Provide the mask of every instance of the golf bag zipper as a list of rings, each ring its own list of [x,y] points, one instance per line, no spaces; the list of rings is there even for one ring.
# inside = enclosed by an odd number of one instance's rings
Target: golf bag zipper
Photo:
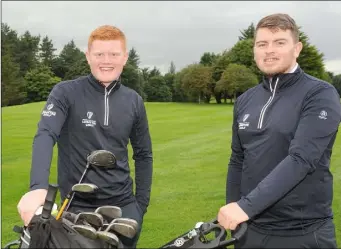
[[[257,128],[260,129],[262,128],[263,124],[264,117],[266,110],[270,104],[271,104],[274,98],[276,93],[276,89],[278,84],[279,78],[277,78],[274,88],[273,90],[272,87],[271,83],[273,82],[270,82],[270,89],[272,93],[272,94],[267,102],[263,107],[261,111],[259,119]]]

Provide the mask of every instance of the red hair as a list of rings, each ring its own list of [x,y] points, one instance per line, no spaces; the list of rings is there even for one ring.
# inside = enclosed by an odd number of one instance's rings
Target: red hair
[[[90,35],[88,41],[88,48],[90,48],[92,44],[93,41],[98,40],[119,40],[121,41],[125,51],[126,47],[126,39],[125,35],[119,28],[109,25],[104,25],[95,29]]]

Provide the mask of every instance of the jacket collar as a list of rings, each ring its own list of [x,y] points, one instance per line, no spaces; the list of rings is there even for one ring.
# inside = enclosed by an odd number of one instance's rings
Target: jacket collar
[[[264,76],[263,77],[262,84],[265,89],[271,91],[271,93],[275,87],[277,81],[276,92],[281,91],[294,84],[295,84],[300,77],[303,73],[303,71],[297,63],[295,67],[294,67],[292,72],[288,73],[277,74],[275,75],[271,78]]]
[[[98,91],[104,93],[105,93],[105,89],[109,92],[113,92],[119,89],[121,85],[121,76],[116,80],[115,80],[107,87],[101,83],[101,82],[96,79],[92,73],[91,72],[88,76],[89,81],[92,86]]]

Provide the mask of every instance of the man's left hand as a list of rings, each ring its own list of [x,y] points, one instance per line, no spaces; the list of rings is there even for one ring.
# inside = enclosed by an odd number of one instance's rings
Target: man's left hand
[[[218,215],[218,220],[219,224],[225,228],[231,230],[235,230],[237,226],[241,223],[246,221],[250,219],[249,218],[247,214],[242,210],[236,202],[232,202],[232,203],[226,205],[220,208]]]

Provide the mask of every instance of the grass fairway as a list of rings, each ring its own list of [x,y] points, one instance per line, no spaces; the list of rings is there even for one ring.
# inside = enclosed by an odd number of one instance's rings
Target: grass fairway
[[[143,228],[138,247],[143,248],[157,248],[175,237],[192,228],[199,221],[207,221],[212,219],[223,204],[225,199],[225,186],[227,167],[230,152],[232,109],[232,105],[203,105],[168,103],[146,103],[153,145],[154,159],[154,171],[151,200],[150,206],[144,220]],[[2,245],[18,237],[11,229],[16,224],[22,225],[16,207],[21,196],[28,190],[31,156],[32,139],[35,134],[43,103],[35,103],[33,104],[2,108],[2,232]],[[339,134],[334,149],[332,161],[332,170],[334,174],[334,208],[337,237],[341,237],[341,203],[341,135]],[[56,162],[57,150],[55,149],[50,179],[51,183],[56,183]],[[130,160],[133,175],[134,162]]]

